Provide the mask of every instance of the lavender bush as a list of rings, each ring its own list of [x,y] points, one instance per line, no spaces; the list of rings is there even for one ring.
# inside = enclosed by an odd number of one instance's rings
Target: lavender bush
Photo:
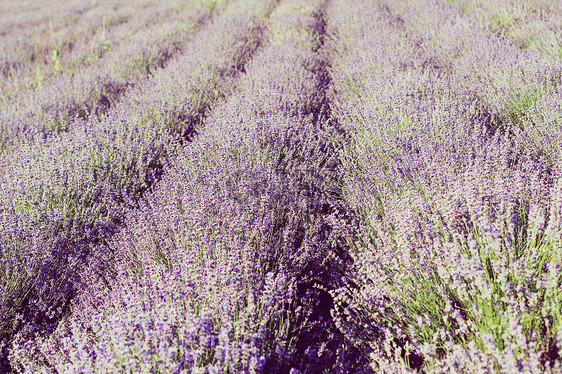
[[[0,86],[3,97],[9,98],[16,92],[25,87],[36,88],[53,76],[59,75],[72,66],[91,48],[97,48],[97,43],[105,39],[105,50],[110,47],[109,40],[113,39],[114,31],[122,29],[132,17],[135,8],[122,3],[101,2],[95,5],[81,2],[62,4],[44,2],[37,4],[35,8],[26,13],[13,8],[2,14],[13,13],[14,17],[8,17],[5,24],[10,25],[2,35],[0,41],[2,48],[2,67],[3,79]],[[138,18],[146,16],[145,12],[140,12]],[[41,13],[42,17],[36,15]]]
[[[33,93],[21,92],[28,97],[24,106],[16,96],[0,115],[3,119],[2,142],[4,149],[16,145],[22,141],[32,141],[39,135],[43,137],[67,131],[76,120],[85,120],[90,113],[102,116],[126,90],[153,74],[155,69],[162,68],[174,54],[185,48],[191,34],[212,14],[211,10],[220,11],[221,7],[212,6],[217,0],[202,1],[199,6],[189,5],[176,16],[167,18],[165,23],[153,23],[147,28],[130,36],[127,40],[121,41],[121,48],[112,49],[102,58],[96,57],[78,72],[64,75]],[[106,39],[107,43],[111,44],[111,39]]]
[[[73,296],[80,281],[81,268],[88,257],[101,255],[106,241],[120,228],[124,208],[138,205],[139,199],[160,177],[167,159],[173,155],[177,141],[188,139],[218,95],[227,93],[233,79],[260,44],[261,32],[260,19],[268,9],[265,5],[258,7],[251,3],[235,3],[214,23],[209,25],[189,48],[190,52],[176,58],[154,76],[149,85],[133,93],[101,121],[92,116],[88,123],[66,134],[26,148],[15,154],[7,154],[5,160],[10,173],[2,179],[3,240],[2,245],[2,291],[3,335],[6,339],[17,330],[25,337],[64,314],[64,307]],[[23,315],[24,320],[16,323],[16,315]],[[25,257],[20,251],[25,248]],[[191,79],[177,79],[187,76]]]
[[[560,2],[547,0],[543,1],[492,1],[486,0],[466,2],[466,1],[444,0],[456,7],[464,14],[478,22],[479,26],[513,43],[523,49],[530,49],[554,58],[562,58],[560,25],[562,14],[562,8]]]
[[[269,0],[69,3],[55,16],[46,3],[17,3],[10,0],[0,4],[0,11],[14,9],[18,16],[0,22],[0,46],[22,43],[23,48],[6,58],[1,115],[3,147],[0,163],[0,372],[342,373],[412,372],[427,373],[553,373],[562,371],[561,283],[562,193],[561,122],[560,7],[556,1],[375,0]],[[54,60],[30,61],[35,36],[46,30],[57,40],[68,40],[72,24],[82,25],[73,50],[60,55],[59,70]],[[105,29],[109,44],[85,31]],[[28,83],[39,65],[41,86]]]
[[[303,5],[297,1],[285,1],[273,12],[268,22],[269,44],[249,64],[236,92],[206,120],[203,132],[173,161],[153,197],[148,198],[146,207],[127,215],[127,226],[111,244],[118,258],[113,277],[117,279],[109,288],[91,273],[93,287],[74,308],[75,313],[47,341],[35,343],[38,350],[52,366],[79,371],[108,370],[198,372],[306,371],[312,368],[352,368],[358,355],[331,321],[329,289],[339,285],[346,272],[345,235],[351,231],[351,225],[342,218],[345,208],[336,201],[337,153],[329,151],[330,138],[339,136],[327,123],[325,101],[322,91],[326,82],[325,62],[319,54],[323,32],[323,4],[319,1]],[[14,361],[23,356],[31,345],[22,343],[13,350]]]
[[[538,148],[525,133],[527,108],[518,104],[522,113],[514,113],[513,102],[519,93],[544,87],[540,95],[557,97],[557,66],[548,63],[517,65],[526,55],[494,38],[471,31],[469,24],[451,8],[428,1],[423,4],[396,2],[345,10],[343,4],[333,16],[341,26],[335,48],[333,100],[340,109],[338,118],[354,132],[354,145],[341,149],[347,170],[345,196],[362,218],[363,235],[353,254],[358,274],[352,278],[359,288],[334,290],[341,329],[354,336],[357,346],[370,348],[371,369],[389,372],[402,372],[414,369],[430,372],[532,372],[560,370],[559,351],[559,261],[558,236],[549,230],[558,227],[556,187],[559,159],[557,153]],[[525,74],[525,69],[546,72],[542,74]],[[470,71],[480,71],[487,79],[481,79]],[[504,64],[511,59],[516,72]],[[537,125],[544,127],[558,115]],[[461,31],[472,38],[457,38]],[[498,56],[489,52],[495,49],[503,51]],[[353,37],[361,40],[354,46]]]

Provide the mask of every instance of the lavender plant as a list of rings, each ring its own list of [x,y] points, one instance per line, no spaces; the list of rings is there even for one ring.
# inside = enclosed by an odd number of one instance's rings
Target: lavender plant
[[[560,7],[556,1],[365,0],[197,0],[170,2],[70,2],[56,15],[53,3],[4,1],[0,13],[14,8],[14,17],[0,19],[3,72],[0,124],[4,146],[0,159],[0,372],[223,372],[227,373],[494,372],[562,372],[561,281],[562,182],[559,34]],[[32,44],[47,29],[43,46]],[[12,53],[7,46],[22,45]]]
[[[12,104],[0,113],[2,119],[2,141],[4,149],[16,145],[22,141],[32,141],[39,133],[44,137],[67,131],[75,120],[85,120],[89,113],[104,114],[126,90],[153,74],[154,70],[163,67],[174,54],[186,47],[185,43],[189,41],[189,37],[201,24],[204,20],[212,15],[208,7],[203,3],[199,6],[188,6],[175,20],[169,19],[165,26],[156,23],[147,29],[133,35],[125,46],[111,51],[108,55],[75,74],[61,77],[58,81],[52,82],[23,101],[16,96]]]
[[[560,53],[560,34],[559,27],[562,10],[559,2],[553,1],[475,1],[471,2],[461,1],[446,1],[460,9],[462,13],[477,21],[480,27],[484,28],[523,49],[529,49],[558,59],[562,57]]]
[[[112,36],[113,27],[126,23],[134,9],[117,3],[102,3],[97,5],[80,3],[68,3],[63,6],[47,2],[38,3],[38,8],[30,12],[31,19],[24,17],[25,13],[19,12],[13,8],[6,12],[16,12],[17,16],[9,19],[23,21],[19,27],[12,22],[8,22],[11,26],[0,40],[3,65],[1,70],[4,78],[0,84],[2,96],[11,96],[17,91],[25,86],[32,86],[37,87],[50,77],[62,73],[61,67],[68,68],[70,64],[69,57],[79,55],[87,48],[89,43],[96,39],[98,33]],[[45,18],[37,17],[37,13],[42,14]],[[39,75],[43,78],[37,79]]]
[[[173,160],[165,177],[145,207],[128,215],[126,227],[111,244],[117,256],[113,282],[108,286],[91,272],[93,289],[83,294],[72,315],[49,340],[37,343],[36,347],[51,365],[68,370],[108,370],[200,372],[213,371],[238,372],[318,370],[352,370],[355,351],[347,346],[345,339],[331,322],[329,289],[336,287],[346,273],[345,234],[350,233],[352,224],[345,221],[345,207],[337,204],[337,153],[330,149],[330,140],[339,136],[326,122],[325,98],[322,93],[326,83],[325,63],[319,54],[322,36],[323,2],[285,1],[273,12],[268,22],[269,44],[248,65],[237,90],[222,106],[216,108],[205,124],[204,131]],[[14,349],[14,357],[24,355],[29,346],[23,343]]]
[[[421,4],[395,2],[382,7],[366,6],[345,11],[343,3],[333,15],[337,38],[334,44],[335,63],[333,100],[340,109],[337,118],[351,129],[355,141],[342,149],[346,175],[345,198],[362,218],[363,239],[355,243],[354,260],[358,274],[351,279],[360,287],[355,290],[346,287],[334,292],[339,327],[355,337],[355,345],[370,348],[371,369],[389,372],[402,372],[414,369],[430,372],[534,372],[559,370],[559,300],[557,294],[560,278],[557,272],[559,257],[556,235],[546,235],[547,227],[557,226],[556,219],[549,224],[550,211],[556,211],[557,156],[545,155],[507,122],[494,122],[482,112],[482,103],[491,106],[506,99],[499,90],[489,91],[489,99],[474,93],[488,90],[483,80],[473,84],[465,68],[485,61],[472,45],[454,59],[449,59],[460,42],[472,43],[468,39],[442,38],[430,48],[423,46],[428,35],[453,35],[463,20],[442,7],[432,8],[432,2]],[[517,89],[532,89],[534,81],[518,79]],[[428,29],[437,22],[445,26]]]
[[[137,206],[142,195],[161,177],[166,160],[173,155],[177,140],[186,140],[221,92],[227,93],[232,80],[260,44],[261,32],[260,20],[268,9],[263,3],[260,8],[251,2],[232,4],[216,23],[208,26],[189,48],[190,52],[178,57],[156,74],[150,87],[135,92],[118,106],[111,115],[101,120],[92,117],[88,123],[70,132],[41,144],[32,145],[7,158],[11,174],[3,179],[2,210],[4,214],[2,244],[3,273],[2,286],[3,340],[19,331],[23,340],[53,324],[65,313],[65,307],[81,287],[81,269],[90,257],[101,256],[106,249],[105,243],[121,226],[124,208]],[[23,322],[14,323],[16,315],[24,315]],[[192,79],[177,79],[190,74]]]

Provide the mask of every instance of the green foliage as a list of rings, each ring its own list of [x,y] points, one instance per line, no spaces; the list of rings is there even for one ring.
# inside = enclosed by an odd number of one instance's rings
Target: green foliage
[[[35,78],[31,85],[34,89],[41,89],[43,84],[46,80],[46,78],[42,71],[41,72],[40,66],[37,66],[36,69]]]
[[[367,81],[367,76],[363,76],[358,78],[353,78],[349,77],[347,80],[347,84],[350,92],[358,99],[361,99],[362,97],[361,91]]]
[[[59,72],[62,69],[59,57],[59,53],[57,48],[54,48],[52,51],[51,57],[51,61],[55,70],[55,72]]]
[[[514,18],[506,14],[494,13],[490,19],[489,21],[492,29],[499,32],[503,32],[511,27],[514,23]]]
[[[562,40],[555,35],[551,34],[542,34],[536,39],[535,43],[537,50],[543,55],[552,57],[558,59],[562,60]]]
[[[527,114],[530,110],[536,106],[538,101],[542,95],[541,91],[537,90],[532,91],[534,92],[527,93],[523,93],[515,97],[510,98],[506,101],[508,105],[505,117],[503,119],[508,121],[513,124],[523,128],[527,118]]]
[[[91,64],[98,59],[102,57],[105,52],[109,50],[111,43],[107,38],[106,19],[104,15],[101,28],[98,32],[99,36],[97,42],[96,40],[92,41],[90,47],[90,51],[86,58],[87,62]]]

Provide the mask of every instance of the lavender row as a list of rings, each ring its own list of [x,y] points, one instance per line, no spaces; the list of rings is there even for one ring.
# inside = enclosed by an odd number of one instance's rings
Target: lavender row
[[[3,17],[0,23],[0,35],[2,38],[7,35],[17,34],[19,32],[25,32],[26,29],[30,29],[38,25],[47,23],[49,19],[53,20],[56,28],[64,25],[67,21],[63,18],[75,12],[86,12],[92,9],[96,4],[80,2],[81,1],[66,2],[67,8],[55,2],[39,2],[3,1],[0,5],[0,9],[4,15],[10,15],[10,17]],[[56,18],[61,16],[61,19]]]
[[[491,35],[476,28],[470,12],[458,13],[454,8],[437,1],[429,1],[398,6],[399,3],[387,1],[385,12],[389,8],[393,18],[403,23],[399,29],[411,38],[416,39],[416,45],[423,53],[421,70],[433,71],[439,75],[450,75],[450,80],[457,83],[454,89],[458,94],[472,96],[480,106],[481,124],[476,126],[481,133],[491,139],[495,135],[507,135],[516,143],[533,139],[537,143],[529,144],[530,148],[540,147],[542,141],[552,132],[555,139],[560,132],[554,124],[560,120],[560,106],[556,104],[560,97],[559,89],[562,82],[562,71],[558,62],[537,55],[534,51],[520,50],[496,35]],[[554,147],[556,142],[552,142],[551,153],[547,153],[545,157],[556,160],[558,151]],[[440,27],[433,27],[436,23]]]
[[[499,128],[505,131],[510,127],[521,130],[520,136],[533,142],[552,157],[559,155],[560,131],[556,123],[561,120],[560,101],[560,87],[562,83],[562,69],[558,60],[527,50],[522,50],[513,45],[506,44],[502,39],[476,28],[470,18],[462,15],[449,6],[437,2],[430,1],[423,3],[413,3],[406,7],[398,7],[396,2],[389,2],[387,6],[395,9],[395,16],[400,18],[424,39],[424,48],[430,58],[425,61],[427,66],[438,71],[451,70],[459,76],[460,89],[477,97],[483,104],[483,116],[487,117],[489,133]],[[441,26],[434,28],[434,24]]]
[[[12,76],[20,74],[31,74],[35,68],[39,68],[44,64],[50,64],[55,52],[60,60],[68,56],[76,47],[80,48],[81,43],[86,44],[102,26],[105,21],[107,25],[107,31],[111,31],[112,25],[124,22],[131,16],[132,9],[116,3],[112,8],[110,3],[106,2],[99,4],[69,3],[65,5],[47,2],[38,3],[38,7],[30,12],[31,19],[27,17],[25,13],[18,12],[16,5],[12,5],[13,9],[8,8],[4,14],[10,14],[15,17],[8,17],[8,21],[22,18],[20,27],[10,27],[0,38],[0,44],[1,48],[0,57],[3,80],[2,86],[12,81]],[[2,90],[3,95],[11,95],[8,91]]]
[[[323,1],[300,2],[288,0],[281,3],[271,16],[268,25],[269,44],[249,63],[237,89],[225,104],[216,108],[205,124],[205,131],[173,161],[158,188],[142,209],[128,214],[125,228],[109,245],[117,255],[106,263],[116,263],[107,286],[101,277],[90,271],[92,288],[74,305],[74,315],[64,322],[50,339],[17,347],[20,358],[33,345],[58,370],[70,372],[118,371],[123,366],[133,371],[200,372],[287,372],[341,370],[350,363],[336,330],[329,325],[330,300],[324,288],[334,287],[347,272],[342,236],[351,229],[335,211],[337,192],[337,155],[329,145],[331,139],[339,136],[325,122],[325,61],[318,54],[323,38]]]
[[[535,372],[561,370],[557,345],[561,339],[558,314],[561,301],[557,291],[560,284],[560,187],[557,183],[560,162],[554,153],[546,154],[509,125],[493,121],[489,108],[501,108],[502,94],[514,96],[510,89],[531,90],[541,85],[558,84],[544,80],[556,69],[551,64],[520,66],[516,59],[528,56],[512,49],[496,38],[483,36],[447,7],[428,1],[421,3],[385,2],[378,6],[365,2],[350,10],[343,1],[330,16],[334,29],[333,96],[338,120],[354,134],[352,145],[344,143],[342,154],[346,171],[344,197],[362,219],[363,239],[355,243],[354,259],[357,274],[349,279],[353,287],[343,287],[332,294],[342,306],[336,315],[340,328],[355,338],[354,344],[368,353],[372,371],[397,372],[414,369],[428,372],[467,371]],[[468,74],[476,68],[495,80],[475,80]],[[543,76],[525,71],[539,71],[545,67]]]
[[[6,154],[9,174],[2,178],[1,221],[2,296],[0,307],[3,343],[7,349],[9,343],[6,339],[17,331],[21,339],[27,339],[34,333],[48,333],[48,326],[54,326],[66,312],[70,301],[83,285],[81,275],[86,264],[107,249],[105,243],[121,228],[125,208],[137,207],[144,193],[160,179],[168,159],[173,156],[179,138],[186,139],[219,95],[227,94],[233,79],[260,44],[261,20],[273,4],[239,1],[228,7],[223,15],[203,29],[187,48],[188,52],[172,60],[166,68],[156,72],[149,85],[135,91],[115,109],[115,113],[102,120],[94,118],[69,132],[40,144],[22,147],[17,154]]]
[[[142,31],[138,32],[116,49],[112,49],[104,58],[72,75],[62,77],[28,96],[16,97],[11,104],[0,113],[2,132],[0,140],[5,148],[10,148],[23,141],[36,141],[37,137],[41,138],[66,131],[74,124],[86,120],[90,113],[100,115],[108,110],[125,91],[153,74],[156,69],[163,67],[172,56],[185,47],[190,37],[212,13],[207,5],[215,3],[215,0],[208,0],[197,6],[193,4],[180,13],[175,21],[154,24]]]
[[[509,1],[505,0],[497,1],[483,0],[468,2],[464,0],[456,1],[447,1],[463,13],[476,21],[479,26],[499,36],[523,49],[531,50],[558,60],[562,59],[562,36],[560,26],[562,19],[562,6],[559,1],[549,0],[536,2],[522,1]]]
[[[416,40],[417,49],[424,54],[418,60],[418,68],[426,74],[439,76],[453,74],[450,80],[459,102],[470,102],[476,126],[474,133],[479,132],[489,137],[496,132],[508,132],[523,142],[529,142],[532,149],[540,148],[550,159],[558,154],[560,132],[556,124],[561,118],[558,88],[562,78],[560,66],[535,55],[504,44],[501,39],[475,29],[468,20],[449,7],[435,2],[413,3],[388,2],[379,8],[386,19],[395,25],[402,36],[396,40],[400,43],[408,39]],[[348,75],[354,90],[359,96],[361,90],[375,90],[379,80],[370,80],[361,65],[355,65]],[[413,64],[398,60],[395,67],[400,71]],[[409,113],[401,113],[401,122],[408,121]],[[390,72],[382,81],[393,76],[395,72]],[[440,82],[431,88],[438,90]],[[413,92],[407,97],[415,97],[417,92]],[[435,134],[442,138],[443,134]]]
[[[520,75],[512,73],[520,70],[523,74],[508,84],[503,83],[499,86],[495,81],[491,86],[495,89],[495,94],[500,100],[494,100],[495,104],[492,109],[498,123],[507,123],[520,128],[522,137],[532,139],[535,146],[554,157],[560,154],[562,141],[560,128],[557,124],[562,120],[562,94],[560,88],[562,81],[562,70],[560,63],[562,56],[562,30],[559,25],[562,20],[562,8],[558,2],[527,3],[523,2],[495,2],[479,1],[467,9],[461,6],[461,12],[468,22],[466,27],[475,29],[479,26],[498,36],[493,43],[498,45],[498,39],[510,41],[520,49],[504,64],[512,66],[506,70],[507,75]],[[497,69],[493,69],[478,79],[497,81]],[[533,65],[541,68],[524,71],[523,66],[531,66],[532,61],[535,61]],[[502,57],[501,52],[497,58],[500,62]],[[527,85],[522,91],[519,85]],[[511,46],[506,48],[513,50]]]
[[[69,24],[58,30],[51,21],[42,23],[38,27],[16,35],[8,35],[5,41],[0,41],[5,55],[1,59],[4,65],[2,69],[4,79],[0,83],[0,91],[5,105],[24,98],[43,86],[48,85],[51,80],[73,75],[81,68],[90,65],[113,49],[119,48],[119,44],[125,44],[136,32],[165,17],[172,21],[175,13],[181,8],[180,4],[156,2],[142,4],[138,3],[133,5],[103,4],[86,12],[72,11],[71,15],[65,15],[64,20],[68,19]]]
[[[130,75],[131,83],[135,83],[135,74],[143,78],[149,74],[149,64],[157,65],[174,53],[178,46],[201,22],[209,13],[205,2],[198,7],[190,6],[172,20],[167,27],[158,22],[139,33],[132,33],[138,28],[135,22],[125,24],[121,30],[127,33],[124,40],[115,44],[115,48],[108,49],[102,59],[94,58],[87,68],[76,74],[64,74],[37,92],[24,91],[9,101],[11,105],[5,109],[3,114],[6,118],[6,125],[16,126],[13,130],[17,133],[17,125],[29,128],[29,123],[38,122],[28,130],[27,138],[31,137],[45,127],[51,126],[59,120],[70,120],[73,115],[79,114],[84,117],[88,110],[101,109],[110,105],[113,91],[122,91],[130,85],[126,75]],[[110,45],[107,34],[101,44]],[[106,100],[101,100],[101,96],[106,96]],[[59,127],[65,127],[64,121]],[[139,18],[140,23],[144,23],[143,19]],[[127,31],[128,26],[132,29]]]

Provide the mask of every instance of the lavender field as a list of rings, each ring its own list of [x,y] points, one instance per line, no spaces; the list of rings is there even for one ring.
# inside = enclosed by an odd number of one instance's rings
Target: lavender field
[[[561,373],[562,367],[562,3],[558,0],[59,0],[26,1],[3,0],[0,11],[0,373]]]

